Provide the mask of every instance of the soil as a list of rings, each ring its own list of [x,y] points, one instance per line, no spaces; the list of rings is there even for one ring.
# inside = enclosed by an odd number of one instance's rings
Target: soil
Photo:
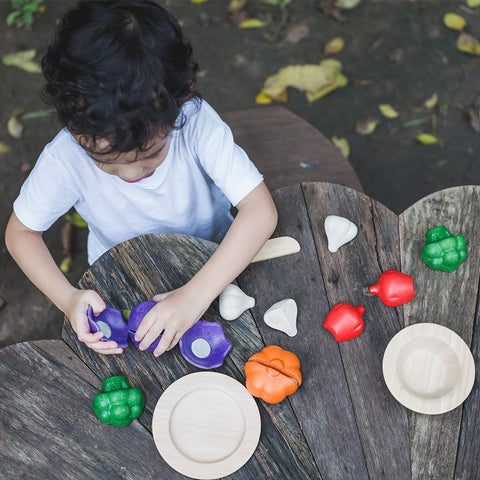
[[[458,32],[445,28],[442,19],[445,12],[456,12],[467,20],[466,32],[480,39],[480,8],[468,8],[465,1],[417,0],[364,0],[354,9],[343,12],[346,21],[341,22],[319,8],[320,0],[292,0],[285,11],[262,0],[249,0],[245,9],[252,17],[262,19],[266,26],[255,29],[241,29],[227,15],[227,0],[211,0],[197,6],[189,0],[163,0],[163,4],[179,19],[192,43],[201,69],[198,86],[204,98],[220,112],[252,107],[265,79],[287,65],[317,64],[324,59],[324,45],[334,37],[344,37],[345,48],[333,56],[342,62],[348,85],[311,104],[302,93],[289,88],[289,99],[285,106],[312,124],[329,138],[334,136],[347,138],[351,148],[350,160],[367,194],[398,213],[429,193],[452,186],[467,184],[480,184],[480,134],[471,126],[468,111],[473,108],[478,112],[480,89],[480,57],[459,52],[456,47]],[[10,145],[10,152],[0,155],[0,186],[3,196],[0,206],[0,229],[4,230],[11,212],[11,207],[21,185],[45,144],[55,135],[59,127],[52,115],[23,121],[24,131],[20,140],[10,137],[5,126],[12,112],[19,108],[29,112],[44,110],[39,94],[42,83],[42,75],[27,73],[17,68],[0,65],[1,82],[0,141]],[[24,276],[2,244],[0,259],[0,295],[7,303],[0,311],[0,345],[31,339],[59,337],[63,316]],[[60,0],[45,0],[46,11],[37,15],[30,30],[7,27],[3,20],[10,11],[10,1],[2,0],[0,4],[0,55],[26,49],[37,49],[36,61],[42,57],[57,20],[65,10],[77,2]],[[75,284],[87,267],[85,251],[86,231],[75,228],[74,268],[66,275]],[[60,231],[64,223],[62,218],[44,236],[58,263],[63,258]],[[380,120],[375,131],[367,136],[356,132],[357,122],[370,117]],[[287,32],[300,25],[308,27],[308,35],[296,43],[286,41]],[[422,145],[415,139],[419,132],[433,133],[441,142],[436,145]],[[400,114],[395,120],[383,117],[377,106],[381,104],[391,104]],[[423,105],[436,92],[439,103],[429,111]]]

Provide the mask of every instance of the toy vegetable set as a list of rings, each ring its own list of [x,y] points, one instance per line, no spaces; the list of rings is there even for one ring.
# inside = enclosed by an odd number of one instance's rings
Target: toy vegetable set
[[[254,452],[260,435],[260,419],[258,407],[251,396],[272,404],[281,402],[300,388],[303,381],[300,360],[294,352],[285,350],[276,345],[269,345],[249,357],[244,364],[245,387],[233,378],[213,372],[185,375],[166,389],[157,403],[152,424],[155,442],[164,459],[174,468],[187,475],[209,467],[200,478],[215,478],[229,475],[242,466]],[[431,334],[427,323],[420,327],[402,329],[390,342],[384,357],[383,370],[386,384],[393,396],[407,408],[424,413],[443,413],[458,406],[465,399],[473,385],[474,369],[464,346],[454,333],[450,331],[451,341],[446,345],[440,337],[446,333],[438,328]],[[180,352],[186,361],[203,371],[221,367],[233,347],[219,322],[200,320],[183,335],[179,342]],[[104,379],[102,390],[93,400],[93,411],[100,421],[123,428],[141,415],[145,402],[142,391],[129,385],[124,375]],[[135,334],[144,317],[155,306],[154,300],[138,303],[131,311],[120,311],[109,306],[96,317],[89,307],[88,318],[92,332],[103,331],[103,340],[115,340],[123,349],[131,342],[138,347]],[[427,267],[449,273],[458,268],[467,259],[467,245],[463,235],[453,235],[442,225],[427,230],[425,245],[419,254]],[[369,312],[364,306],[340,302],[332,307],[323,321],[323,326],[338,343],[354,340],[363,333]],[[387,307],[397,308],[415,299],[414,279],[408,274],[394,270],[385,270],[375,284],[368,286],[368,294],[375,297]],[[272,304],[264,313],[264,324],[293,338],[297,334],[298,305],[293,298],[285,298]],[[327,255],[335,255],[338,250],[353,241],[358,233],[358,227],[348,219],[335,215],[325,217],[324,227],[328,246]],[[237,285],[231,284],[219,295],[219,312],[223,320],[232,321],[240,318],[245,311],[255,306],[255,299],[244,292]],[[422,390],[425,384],[432,386],[431,375],[444,375],[446,363],[451,364],[448,351],[449,345],[457,345],[468,367],[453,369],[450,376],[444,380],[447,392],[436,382],[426,395]],[[195,450],[195,442],[214,442],[201,459],[184,453]],[[462,379],[462,393],[447,397],[458,377]],[[189,419],[190,435],[183,434],[185,418]],[[167,446],[172,443],[186,446],[174,452]],[[425,340],[421,349],[414,335],[424,335]],[[160,340],[160,335],[147,350],[154,351]],[[437,406],[433,406],[432,397],[442,397]],[[229,438],[233,430],[238,437]],[[204,436],[206,427],[211,435]],[[430,352],[443,352],[439,356]],[[237,402],[242,397],[242,406]],[[431,341],[435,343],[429,351]]]

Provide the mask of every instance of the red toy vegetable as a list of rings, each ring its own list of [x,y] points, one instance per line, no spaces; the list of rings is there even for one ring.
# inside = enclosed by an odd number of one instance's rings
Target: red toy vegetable
[[[393,270],[388,270],[381,274],[377,284],[370,287],[369,289],[370,293],[377,295],[386,306],[391,307],[397,307],[411,301],[415,297],[414,289],[413,278],[409,275]]]
[[[341,342],[353,339],[361,334],[364,329],[364,322],[362,316],[365,311],[363,306],[354,307],[345,303],[339,303],[332,308],[324,321],[323,325],[334,337],[337,342]]]

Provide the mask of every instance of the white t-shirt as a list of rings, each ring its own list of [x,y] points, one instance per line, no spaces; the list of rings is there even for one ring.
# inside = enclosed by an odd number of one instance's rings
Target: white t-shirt
[[[188,234],[217,242],[222,240],[233,220],[230,211],[230,204],[235,206],[264,179],[244,151],[234,143],[231,130],[204,100],[198,103],[192,101],[185,104],[182,110],[187,119],[183,127],[172,132],[169,149],[166,158],[151,176],[136,183],[128,183],[99,169],[65,128],[45,147],[34,168],[24,183],[14,205],[15,214],[24,225],[35,231],[45,231],[61,216],[73,206],[89,225],[88,248],[88,260],[90,264],[114,245],[138,235],[157,232],[171,232]]]

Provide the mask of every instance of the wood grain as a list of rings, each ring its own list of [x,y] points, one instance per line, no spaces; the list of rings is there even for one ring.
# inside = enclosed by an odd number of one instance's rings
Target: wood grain
[[[348,186],[363,192],[361,184],[350,163],[329,140],[310,124],[285,108],[278,106],[268,106],[222,114],[223,119],[227,122],[232,129],[236,141],[248,154],[259,170],[263,174],[267,185],[271,191],[288,185],[306,181],[322,181],[335,183]]]
[[[477,245],[480,228],[480,187],[468,186],[443,190],[424,198],[405,211],[400,217],[400,233],[402,257],[402,271],[413,276],[416,287],[416,298],[404,307],[405,325],[420,322],[434,322],[452,329],[470,346],[472,345],[473,327],[476,323],[476,313],[480,265]],[[436,417],[410,413],[413,478],[418,480],[426,478],[454,478],[457,446],[462,418],[462,406],[450,412]],[[462,234],[467,239],[468,258],[456,271],[449,273],[432,270],[424,264],[420,256],[421,249],[425,243],[425,231],[443,224],[453,235]],[[478,421],[472,417],[473,412],[466,408],[468,399],[464,409],[466,416],[462,433],[461,449],[458,453],[464,466],[464,456],[470,457],[479,455],[478,439]],[[479,471],[478,462],[475,462],[475,471]],[[478,478],[474,475],[466,478]],[[462,474],[466,474],[465,468]]]
[[[289,256],[250,265],[239,278],[240,285],[247,294],[255,297],[257,302],[252,312],[266,344],[275,344],[296,354],[300,359],[303,383],[297,391],[287,399],[293,406],[320,470],[325,479],[357,479],[368,478],[343,367],[337,346],[321,326],[322,321],[328,312],[329,306],[322,279],[302,191],[298,184],[275,191],[273,195],[279,214],[279,222],[274,235],[279,236],[287,233],[297,239],[301,246],[300,252]],[[285,298],[293,298],[299,307],[297,324],[298,334],[292,338],[283,333],[266,326],[263,320],[263,314],[271,305]]]
[[[1,418],[2,444],[0,451],[1,476],[6,479],[21,478],[26,480],[80,478],[84,479],[103,478],[157,479],[163,477],[165,464],[156,450],[149,432],[136,420],[126,427],[118,428],[101,423],[94,415],[92,409],[92,400],[99,390],[35,346],[27,342],[9,346],[0,350],[0,373],[2,380],[0,385],[2,412]],[[60,346],[63,341],[50,341],[52,345]],[[169,478],[184,478],[177,474],[172,474]]]
[[[372,210],[372,200],[357,191],[329,184],[306,183],[303,188],[328,300],[331,307],[338,303],[347,303],[354,306],[361,305],[365,307],[365,329],[361,336],[349,341],[340,343],[339,347],[369,475],[372,479],[383,478],[410,479],[410,462],[407,415],[404,409],[391,396],[383,380],[382,367],[382,356],[389,341],[399,329],[398,312],[382,304],[377,297],[366,297],[363,292],[364,288],[375,283],[386,264],[398,264],[400,252],[390,240],[390,231],[397,229],[397,216],[383,209],[383,220],[372,220],[381,208],[379,204]],[[323,225],[326,216],[334,214],[345,217],[357,225],[359,230],[356,238],[333,254],[328,251]],[[383,240],[384,228],[387,235]]]
[[[81,288],[91,288],[100,293],[107,303],[116,308],[131,309],[136,303],[149,299],[155,294],[171,290],[184,284],[200,269],[216,248],[216,244],[192,237],[172,234],[155,234],[136,238],[117,246],[99,259],[85,274],[80,282]],[[249,479],[258,476],[270,478],[300,479],[321,478],[292,408],[287,402],[278,406],[259,406],[262,418],[262,433],[259,445],[252,459],[231,477]],[[162,392],[178,378],[198,370],[185,361],[177,347],[156,359],[151,352],[141,352],[131,344],[122,355],[108,356],[97,355],[77,341],[76,336],[67,322],[64,328],[64,337],[67,343],[100,378],[120,374],[126,375],[131,384],[144,390],[146,398],[145,411],[139,419],[146,428],[151,431],[153,409]],[[227,338],[234,339],[234,347],[221,368],[215,370],[231,376],[244,383],[243,366],[250,356],[265,347],[251,315],[247,312],[234,322],[226,322],[221,319],[218,310],[218,300],[204,315],[205,320],[221,322]]]

